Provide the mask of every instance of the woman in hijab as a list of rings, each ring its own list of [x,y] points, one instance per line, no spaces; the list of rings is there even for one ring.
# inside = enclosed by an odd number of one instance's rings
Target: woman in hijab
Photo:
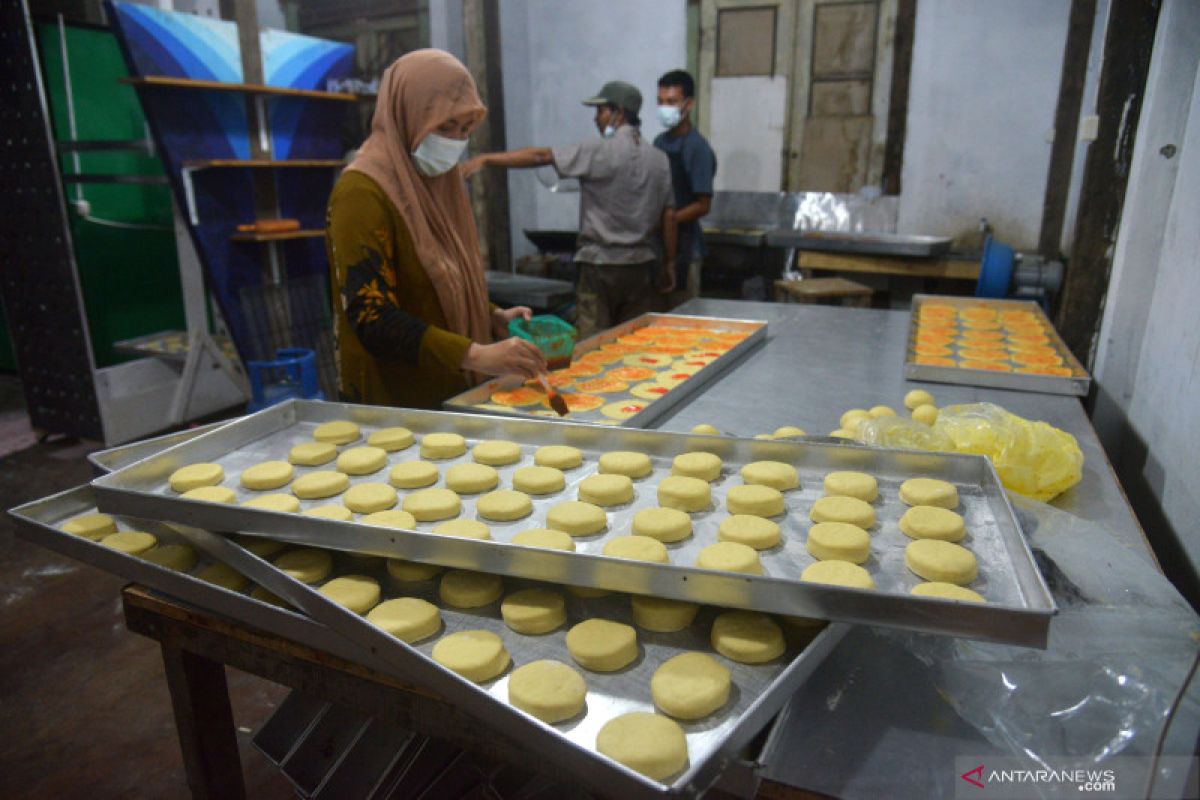
[[[500,309],[489,303],[475,224],[458,162],[470,133],[486,114],[471,76],[459,61],[443,51],[428,49],[409,53],[392,64],[382,76],[370,134],[334,187],[327,210],[327,249],[330,262],[340,394],[345,401],[433,409],[483,376],[515,373],[531,377],[546,370],[544,357],[535,345],[516,337],[493,342],[507,334],[508,322],[518,316],[529,318],[529,308]]]

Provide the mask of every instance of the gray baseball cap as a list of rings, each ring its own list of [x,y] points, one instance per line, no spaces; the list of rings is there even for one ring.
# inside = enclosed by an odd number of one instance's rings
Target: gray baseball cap
[[[635,114],[639,114],[642,103],[642,97],[640,92],[634,85],[621,81],[612,81],[605,84],[595,96],[583,101],[584,105],[591,106],[611,105],[625,109]]]

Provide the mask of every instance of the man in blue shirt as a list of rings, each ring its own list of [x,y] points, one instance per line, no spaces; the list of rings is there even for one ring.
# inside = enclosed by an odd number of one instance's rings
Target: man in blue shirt
[[[713,182],[717,166],[715,154],[706,139],[693,127],[690,116],[695,104],[693,78],[687,71],[673,69],[659,78],[657,89],[657,110],[659,121],[667,130],[654,139],[654,145],[668,155],[675,199],[675,217],[678,233],[677,257],[674,270],[675,290],[666,296],[667,308],[672,308],[699,295],[702,260],[705,253],[699,220],[710,212],[713,193]]]

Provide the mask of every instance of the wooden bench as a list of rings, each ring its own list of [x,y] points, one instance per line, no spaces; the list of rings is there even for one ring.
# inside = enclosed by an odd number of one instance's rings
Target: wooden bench
[[[774,298],[776,302],[791,302],[805,304],[818,304],[826,301],[846,306],[869,307],[874,290],[870,287],[847,279],[835,277],[831,278],[812,278],[801,280],[775,280],[774,285]]]

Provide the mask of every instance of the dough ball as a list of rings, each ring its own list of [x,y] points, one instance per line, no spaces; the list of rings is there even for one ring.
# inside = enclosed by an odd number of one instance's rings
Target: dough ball
[[[382,448],[370,446],[365,446],[347,449],[339,455],[336,464],[338,471],[351,475],[364,475],[373,474],[387,465],[387,452]]]
[[[699,610],[699,604],[645,595],[630,595],[632,615],[635,625],[649,631],[667,633],[680,631],[688,627],[694,620]]]
[[[155,546],[141,555],[143,559],[160,566],[180,572],[189,572],[196,567],[198,559],[197,553],[191,545],[182,543]]]
[[[502,578],[495,574],[456,569],[445,572],[439,584],[439,596],[445,603],[456,608],[475,608],[485,606],[497,600],[503,592]]]
[[[888,406],[884,405],[877,405],[867,411],[871,418],[893,417],[897,416],[895,410]]]
[[[242,547],[254,555],[263,558],[269,557],[283,550],[287,546],[283,542],[267,538],[253,537],[235,537],[235,541]]]
[[[565,477],[561,470],[552,467],[538,466],[519,468],[513,474],[512,481],[514,489],[535,495],[543,495],[552,494],[565,488]]]
[[[563,531],[574,537],[585,536],[600,533],[607,528],[607,518],[603,509],[590,503],[574,501],[569,501],[556,505],[547,512],[547,523],[550,528]]]
[[[463,455],[466,451],[466,440],[457,433],[432,433],[424,436],[420,446],[420,454],[423,459],[450,459]]]
[[[483,523],[473,519],[459,518],[440,523],[431,530],[434,534],[481,540],[487,540],[491,538],[489,528]]]
[[[242,592],[250,583],[248,579],[223,562],[216,562],[204,568],[197,576],[201,580],[222,587],[231,591]]]
[[[607,596],[612,593],[608,590],[585,586],[568,586],[567,590],[576,597],[583,599],[593,599]]]
[[[659,563],[671,563],[665,545],[659,540],[645,536],[634,535],[618,537],[606,542],[603,548],[603,554],[610,557]]]
[[[388,452],[394,452],[406,449],[414,444],[414,436],[411,430],[399,426],[379,429],[369,435],[367,441],[368,445],[380,448]]]
[[[565,601],[560,593],[551,590],[539,588],[531,588],[514,592],[505,597],[501,604],[501,615],[506,625],[519,634],[536,635],[547,633],[557,628],[566,621]]]
[[[458,495],[450,489],[433,488],[416,491],[406,496],[402,503],[402,509],[410,513],[417,521],[424,522],[437,521],[458,516],[461,510],[461,501]]]
[[[172,473],[169,479],[170,487],[178,493],[183,493],[191,489],[219,484],[225,479],[224,470],[220,465],[213,463],[198,463],[179,468]]]
[[[656,669],[651,679],[651,692],[655,706],[669,716],[685,720],[696,720],[708,716],[725,705],[729,697],[731,686],[731,671],[706,653],[686,652],[670,658]]]
[[[691,477],[711,482],[721,479],[722,459],[715,454],[704,452],[691,452],[678,455],[673,460],[671,475]]]
[[[332,558],[329,552],[313,548],[302,548],[287,551],[273,561],[276,567],[298,581],[309,585],[318,583],[326,578],[332,570]]]
[[[294,445],[289,452],[288,461],[294,465],[305,466],[319,466],[335,459],[337,455],[337,448],[333,443],[313,441]]]
[[[437,466],[425,461],[412,461],[398,464],[392,468],[389,474],[389,482],[395,487],[401,489],[416,489],[430,486],[438,481],[439,473]]]
[[[117,532],[117,526],[113,518],[106,514],[96,513],[80,515],[68,521],[62,525],[62,531],[91,540],[98,540],[107,535]]]
[[[136,531],[126,531],[109,534],[100,540],[100,544],[123,553],[136,556],[144,553],[157,545],[157,539],[152,534]]]
[[[235,503],[237,499],[236,492],[227,487],[219,486],[206,486],[188,490],[182,494],[182,498],[192,500],[229,504]]]
[[[689,431],[694,434],[707,435],[722,435],[720,431],[715,427],[706,423],[702,423],[694,426]]]
[[[905,503],[911,506],[925,505],[953,509],[958,506],[958,494],[954,485],[942,480],[926,478],[914,478],[904,481],[901,485],[899,492],[900,499]]]
[[[709,482],[697,478],[680,476],[670,476],[661,481],[657,489],[657,496],[660,506],[671,508],[687,512],[696,512],[706,510],[711,504],[711,491]]]
[[[810,565],[804,569],[801,575],[801,580],[815,583],[835,585],[867,590],[875,588],[875,584],[869,573],[861,567],[848,561],[832,560],[822,560]]]
[[[434,635],[441,627],[440,610],[434,605],[425,600],[412,597],[403,597],[386,601],[374,607],[366,616],[367,620],[396,638],[408,643],[413,643]]]
[[[851,440],[855,440],[857,435],[857,434],[849,430],[841,429],[840,428],[830,432],[829,437]]]
[[[476,503],[476,512],[483,518],[496,521],[514,521],[525,517],[532,513],[533,507],[529,496],[520,491],[510,490],[497,490],[481,496]]]
[[[865,473],[853,471],[837,471],[827,474],[823,483],[825,494],[829,496],[842,496],[856,498],[868,503],[874,501],[878,496],[878,488],[876,479]]]
[[[586,682],[578,672],[564,663],[553,660],[538,660],[524,665],[514,670],[508,679],[508,698],[511,705],[549,724],[560,722],[574,717],[584,710],[587,691]]]
[[[344,420],[327,422],[317,426],[313,433],[313,438],[319,442],[326,442],[338,445],[343,445],[358,440],[361,434],[359,426],[352,422]]]
[[[242,503],[242,506],[246,507],[285,513],[294,513],[300,511],[300,504],[298,499],[292,495],[280,493],[263,495]]]
[[[912,539],[935,539],[951,542],[957,542],[964,538],[965,530],[963,517],[954,511],[934,506],[912,506],[899,519],[899,529]]]
[[[925,404],[918,407],[912,411],[912,417],[915,421],[932,426],[937,420],[939,411],[937,407],[931,404]]]
[[[776,522],[758,516],[745,514],[735,514],[724,519],[720,524],[718,531],[718,540],[724,542],[732,542],[744,545],[757,550],[764,550],[778,545],[781,540],[781,528]]]
[[[598,474],[587,477],[580,482],[578,490],[578,499],[583,502],[587,502],[600,506],[614,506],[628,503],[633,500],[634,493],[631,479],[625,475],[619,474]]]
[[[705,569],[727,571],[759,575],[763,572],[757,551],[746,545],[735,542],[723,541],[702,548],[698,555],[696,565]]]
[[[913,595],[953,600],[963,602],[981,603],[986,601],[981,595],[967,588],[950,583],[942,582],[927,582],[916,585],[911,591]]]
[[[933,539],[918,539],[908,544],[905,550],[905,564],[913,572],[928,581],[949,583],[961,585],[969,583],[976,579],[978,572],[976,557],[968,550],[958,544]]]
[[[630,626],[604,619],[594,618],[578,623],[569,630],[566,636],[566,645],[573,659],[586,669],[599,672],[611,672],[621,669],[634,661],[638,654],[636,631]]]
[[[564,470],[575,468],[582,464],[582,451],[575,447],[560,445],[551,445],[538,448],[534,455],[534,465]]]
[[[513,442],[504,440],[492,440],[479,443],[472,450],[472,455],[475,461],[485,465],[500,466],[515,463],[521,459],[521,451],[519,445]]]
[[[798,473],[794,467],[783,462],[766,460],[747,463],[741,468],[740,473],[745,484],[768,486],[779,491],[785,491],[798,488],[800,484]]]
[[[302,515],[339,521],[353,521],[353,514],[347,506],[332,504],[317,507],[304,511]]]
[[[368,514],[362,517],[359,521],[366,524],[409,530],[415,529],[417,519],[409,512],[397,509],[389,509]]]
[[[841,522],[855,525],[865,530],[874,525],[876,520],[874,510],[871,505],[857,498],[841,496],[819,498],[814,504],[810,512],[810,518],[815,522]]]
[[[870,556],[870,535],[863,529],[854,525],[838,522],[824,522],[812,526],[809,531],[806,546],[808,553],[818,560],[832,560],[845,561],[855,564],[861,564]]]
[[[652,538],[662,542],[678,542],[692,535],[692,522],[689,515],[676,509],[656,507],[641,510],[633,517],[632,528],[633,534]]]
[[[631,418],[645,409],[648,404],[637,401],[623,400],[604,405],[600,410],[603,415],[614,420],[623,420]]]
[[[492,490],[499,484],[499,476],[495,468],[484,464],[474,463],[463,463],[450,467],[445,474],[445,487],[461,494],[475,494]]]
[[[408,561],[400,559],[386,559],[386,567],[388,574],[393,581],[400,583],[412,583],[428,580],[440,573],[444,569],[440,566]]]
[[[782,631],[776,622],[764,614],[750,611],[732,610],[721,613],[714,620],[711,631],[711,644],[717,652],[734,661],[741,663],[765,663],[781,655],[786,648]]]
[[[839,428],[851,432],[856,431],[859,425],[864,421],[871,418],[870,413],[864,409],[851,409],[842,414],[839,420]]]
[[[271,460],[254,465],[243,471],[240,476],[240,483],[244,488],[255,491],[276,489],[285,485],[291,481],[294,473],[294,467],[287,461]]]
[[[364,614],[378,604],[381,596],[379,583],[372,578],[361,575],[347,575],[335,578],[322,586],[319,592],[338,604],[357,614]]]
[[[543,528],[535,528],[522,531],[514,536],[510,543],[526,546],[569,551],[575,551],[575,545],[569,534],[559,530]]]
[[[776,516],[784,513],[784,499],[779,490],[766,486],[754,484],[731,487],[727,494],[727,506],[730,514],[745,514],[766,517]]]
[[[487,630],[468,630],[446,635],[435,644],[431,653],[433,660],[463,677],[476,683],[482,683],[501,675],[510,664],[510,658],[499,636]]]
[[[758,440],[769,441],[773,441],[775,436],[771,433],[760,433],[754,435],[754,439]]]
[[[624,475],[632,479],[644,478],[652,473],[652,463],[649,457],[643,453],[628,451],[612,451],[602,455],[599,460],[599,472],[603,474],[613,474]]]
[[[935,403],[934,397],[927,391],[920,389],[914,389],[905,394],[904,401],[905,407],[911,411],[923,405]]]
[[[597,733],[596,750],[631,769],[655,780],[661,781],[683,770],[687,763],[687,744],[685,735],[677,723],[664,716],[648,712],[630,712],[611,719]]]
[[[386,484],[369,482],[358,484],[349,488],[345,493],[342,499],[345,506],[356,513],[369,514],[390,509],[396,505],[398,497],[395,489]]]
[[[774,439],[794,438],[803,437],[807,435],[803,429],[795,426],[783,426],[776,429],[772,435]]]
[[[302,499],[319,499],[331,497],[342,493],[349,487],[349,481],[347,475],[341,472],[331,471],[315,471],[298,477],[293,483],[291,487],[293,494]]]

